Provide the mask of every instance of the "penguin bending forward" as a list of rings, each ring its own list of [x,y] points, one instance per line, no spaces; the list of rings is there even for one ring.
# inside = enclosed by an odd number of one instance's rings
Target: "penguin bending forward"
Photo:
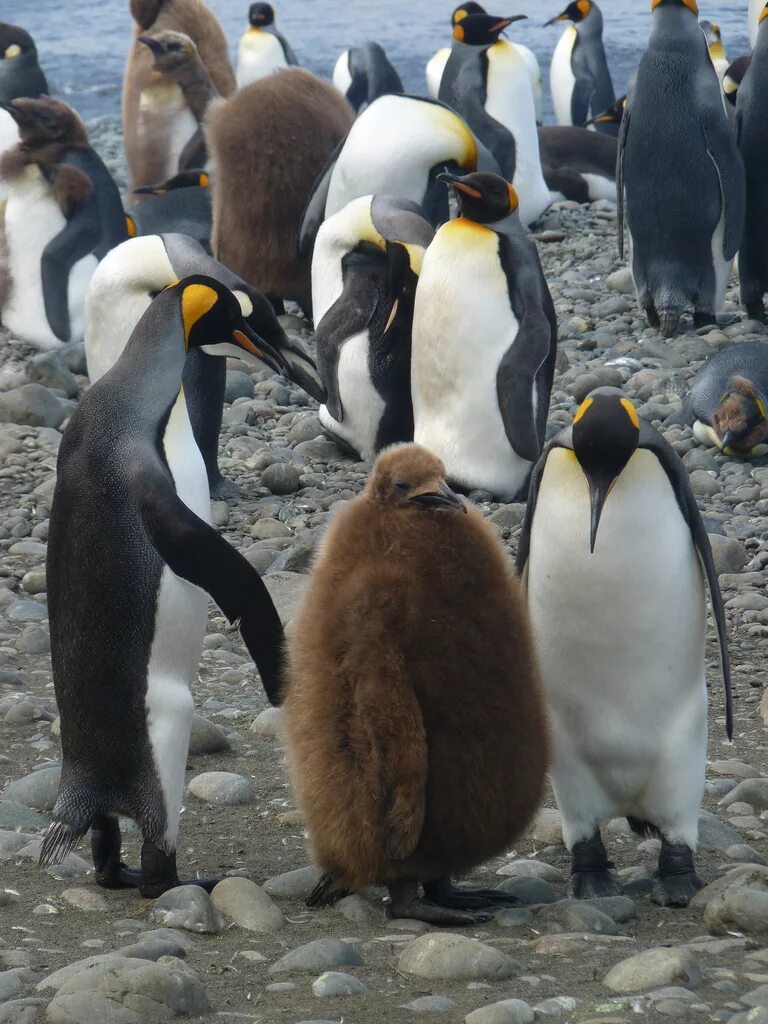
[[[62,439],[50,524],[47,568],[53,677],[60,714],[63,763],[59,793],[41,851],[41,866],[64,857],[89,828],[97,883],[107,888],[136,887],[150,899],[177,885],[176,844],[193,707],[189,686],[200,662],[209,594],[240,631],[272,703],[279,699],[283,630],[269,593],[254,568],[211,527],[206,469],[191,430],[181,383],[187,356],[196,349],[244,358],[278,358],[267,343],[251,331],[232,292],[211,277],[193,276],[161,291],[139,321],[120,359],[83,397]],[[118,814],[135,819],[143,835],[140,872],[121,864]]]
[[[572,855],[572,895],[582,899],[620,894],[599,832],[602,820],[625,816],[635,833],[660,836],[662,844],[651,898],[662,906],[686,906],[701,884],[694,867],[699,810],[704,791],[707,743],[707,693],[705,677],[706,581],[718,630],[726,697],[727,734],[732,737],[731,687],[724,610],[709,542],[682,461],[652,426],[640,421],[633,405],[614,388],[599,388],[584,400],[570,426],[552,439],[533,474],[518,555],[552,721],[554,741],[553,788],[562,815],[564,840]]]
[[[391,94],[402,94],[404,90],[399,74],[389,60],[383,47],[375,42],[367,42],[360,45],[349,48],[340,55],[335,65],[332,78],[334,86],[341,92],[355,111],[359,112],[381,96]]]
[[[298,60],[288,41],[276,28],[274,7],[268,2],[254,2],[249,9],[249,28],[241,37],[238,47],[238,60],[236,72],[237,87],[241,88],[281,68],[299,65]]]
[[[478,173],[459,177],[448,174],[440,176],[458,194],[461,216],[440,228],[425,255],[417,289],[414,313],[411,381],[414,412],[414,439],[438,455],[445,463],[449,481],[465,489],[483,489],[504,500],[513,500],[523,487],[543,445],[556,357],[557,318],[536,249],[518,218],[515,189],[496,174]]]
[[[285,707],[285,735],[295,792],[305,815],[315,861],[326,872],[307,902],[320,906],[371,884],[385,884],[391,893],[391,916],[413,918],[440,925],[471,925],[511,897],[500,890],[456,889],[449,880],[507,849],[524,830],[542,799],[548,760],[547,721],[522,594],[503,545],[482,515],[447,488],[440,460],[417,445],[397,445],[379,456],[365,492],[347,505],[331,523],[300,608],[290,644]]]

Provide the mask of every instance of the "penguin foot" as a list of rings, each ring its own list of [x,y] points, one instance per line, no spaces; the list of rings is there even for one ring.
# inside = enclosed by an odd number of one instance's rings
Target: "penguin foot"
[[[226,500],[238,497],[239,493],[236,485],[222,476],[215,480],[209,479],[209,487],[210,495],[213,500]]]
[[[388,911],[390,917],[420,920],[426,923],[444,927],[463,926],[470,926],[492,920],[493,914],[490,910],[478,909],[472,912],[445,907],[419,897],[417,883],[410,881],[399,881],[388,885],[391,901]]]
[[[455,886],[447,878],[423,884],[425,899],[430,902],[449,909],[468,911],[492,909],[501,906],[521,906],[521,900],[513,894],[495,889],[465,889]]]
[[[694,327],[697,329],[712,325],[717,326],[718,322],[714,312],[696,311],[694,314]]]
[[[651,328],[658,329],[660,326],[660,319],[655,307],[651,306],[645,309],[645,312],[648,324]]]
[[[671,844],[662,835],[662,848],[659,855],[658,869],[655,874],[651,892],[651,900],[658,905],[665,907],[687,907],[694,895],[703,887],[703,883],[695,871],[693,850],[685,844]]]
[[[569,895],[575,899],[592,899],[624,895],[624,890],[618,879],[607,870],[572,872],[569,889]]]
[[[99,886],[110,889],[137,888],[142,881],[142,872],[137,869],[130,869],[120,860],[121,846],[121,832],[116,819],[105,815],[94,817],[91,828],[91,847],[95,873],[95,881]]]
[[[193,879],[183,881],[179,879],[176,864],[176,851],[167,852],[146,839],[141,850],[141,879],[138,886],[140,894],[145,898],[152,899],[157,898],[170,889],[184,885],[193,885],[198,886],[210,892],[220,880],[219,878]]]
[[[660,330],[663,337],[670,338],[678,334],[680,326],[680,318],[679,314],[670,312],[662,312],[659,316],[660,326]]]

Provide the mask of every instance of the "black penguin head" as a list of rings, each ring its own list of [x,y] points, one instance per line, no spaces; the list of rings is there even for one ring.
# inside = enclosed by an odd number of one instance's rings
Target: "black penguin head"
[[[587,121],[585,125],[608,123],[621,124],[626,106],[627,96],[625,95],[618,99],[608,108],[603,112],[592,118]]]
[[[466,511],[466,507],[460,497],[449,488],[445,480],[445,467],[439,458],[422,446],[415,444],[399,444],[384,450],[376,461],[366,492],[374,501],[394,510],[417,512],[437,512]]]
[[[583,401],[574,418],[572,429],[572,447],[588,483],[591,506],[590,551],[594,552],[596,537],[604,505],[608,495],[638,446],[640,423],[634,405],[616,388],[598,388]]]
[[[751,55],[746,55],[738,58],[729,66],[723,78],[723,92],[727,101],[733,106],[736,106],[738,91],[748,68],[751,62]],[[761,16],[768,16],[768,3],[763,11]]]
[[[579,23],[590,14],[593,5],[591,0],[573,0],[562,13],[546,22],[544,27],[564,21],[571,21],[575,23]]]
[[[11,116],[18,126],[22,144],[27,148],[33,148],[56,142],[71,145],[87,145],[87,135],[84,125],[74,110],[62,101],[49,96],[41,96],[36,98],[18,98],[6,104],[0,104]]]
[[[438,175],[438,180],[443,181],[457,192],[462,216],[477,223],[488,224],[497,222],[517,211],[519,203],[517,194],[513,186],[503,178],[490,172],[475,172],[463,176],[455,175],[446,171]]]
[[[458,41],[475,46],[487,46],[497,42],[502,31],[515,21],[526,19],[526,15],[517,15],[506,17],[499,17],[488,14],[484,13],[468,13],[458,21],[454,21],[453,38]]]
[[[33,39],[27,32],[16,26],[0,21],[0,60],[10,61],[26,53],[35,53],[36,49]]]
[[[738,375],[731,379],[728,392],[723,395],[713,417],[713,426],[723,450],[727,450],[737,456],[748,457],[754,448],[765,442],[768,431],[768,418],[765,401],[751,381]]]
[[[453,11],[451,18],[451,25],[453,27],[469,15],[472,14],[485,14],[486,12],[484,8],[473,0],[470,0],[470,2],[462,4]]]
[[[133,190],[134,194],[164,195],[168,192],[191,187],[210,187],[210,177],[206,171],[196,169],[178,173],[161,184],[142,186]]]
[[[275,19],[275,14],[274,9],[271,4],[264,2],[256,2],[251,5],[249,11],[249,23],[254,28],[263,28],[274,23]]]
[[[197,57],[197,47],[191,38],[184,33],[167,30],[151,35],[141,35],[137,37],[138,41],[148,47],[154,57],[154,68],[163,74],[173,75]]]
[[[651,0],[651,7],[652,11],[656,11],[659,7],[672,7],[674,6],[686,8],[698,19],[699,9],[696,0]]]

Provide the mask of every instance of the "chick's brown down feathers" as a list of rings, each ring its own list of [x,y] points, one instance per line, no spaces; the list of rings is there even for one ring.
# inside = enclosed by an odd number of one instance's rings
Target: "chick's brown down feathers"
[[[295,789],[307,822],[317,863],[348,890],[407,877],[427,881],[464,872],[508,848],[523,831],[542,800],[548,757],[548,730],[523,593],[501,541],[476,509],[435,511],[397,502],[393,486],[443,472],[440,461],[416,445],[391,448],[378,461],[366,492],[342,510],[330,527],[292,632],[285,714],[289,757]]]

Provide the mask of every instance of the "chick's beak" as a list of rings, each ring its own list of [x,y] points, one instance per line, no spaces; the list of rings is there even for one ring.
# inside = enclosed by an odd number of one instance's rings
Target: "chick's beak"
[[[155,57],[160,56],[164,51],[162,45],[152,37],[147,35],[142,35],[137,37],[137,41],[148,47]]]
[[[462,499],[445,484],[441,481],[436,489],[417,494],[410,498],[410,503],[420,508],[435,510],[448,509],[459,509],[466,514],[467,509]]]

